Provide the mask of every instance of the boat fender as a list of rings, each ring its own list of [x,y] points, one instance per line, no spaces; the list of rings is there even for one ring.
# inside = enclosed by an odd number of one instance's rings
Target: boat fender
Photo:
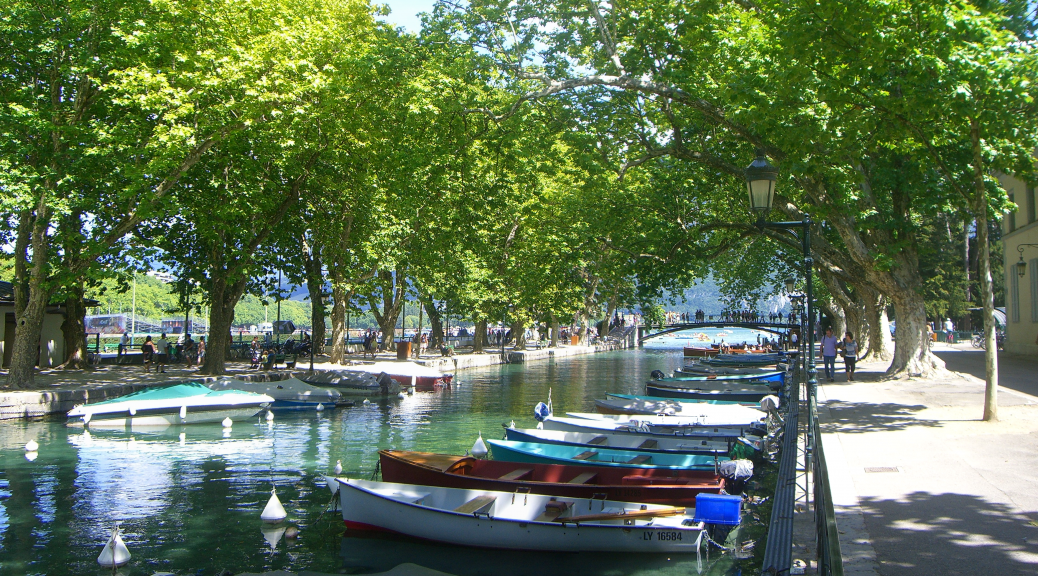
[[[780,402],[778,397],[773,395],[767,395],[762,398],[759,403],[760,408],[765,411],[770,413],[775,411],[779,408]]]
[[[650,374],[651,378],[655,380],[660,380],[665,378],[666,377],[665,373],[660,370],[656,369],[658,370],[653,370]]]
[[[478,437],[473,446],[471,451],[472,455],[478,458],[483,458],[487,455],[489,451],[486,445],[481,436],[481,431]]]
[[[186,420],[187,412],[187,406],[185,405],[183,406],[182,406],[180,410],[179,415],[182,420]]]
[[[100,565],[114,568],[126,564],[130,559],[130,553],[119,535],[119,528],[117,524],[109,540],[108,540],[97,560]]]
[[[538,422],[542,422],[550,416],[552,415],[551,410],[548,405],[543,402],[538,402],[534,409],[534,417]]]
[[[135,416],[137,412],[136,408],[132,406],[129,409],[129,413],[131,416]]]
[[[729,480],[743,481],[749,479],[753,474],[753,461],[745,459],[739,459],[720,462],[718,466],[719,474],[723,477]]]
[[[261,513],[261,518],[264,522],[273,523],[281,522],[283,520],[287,517],[287,513],[281,503],[276,493],[276,489],[272,487],[271,495],[264,509]]]

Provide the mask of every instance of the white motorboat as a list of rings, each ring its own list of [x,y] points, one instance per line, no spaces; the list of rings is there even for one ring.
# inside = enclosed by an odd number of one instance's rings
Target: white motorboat
[[[579,418],[550,416],[543,420],[543,429],[564,431],[585,432],[647,433],[657,435],[720,436],[733,438],[742,436],[761,435],[764,425],[734,425],[692,424],[668,425],[654,424],[641,420],[630,420],[622,423],[613,421]]]
[[[488,548],[546,551],[654,552],[658,553],[695,552],[701,543],[704,524],[696,522],[689,509],[650,504],[638,504],[598,499],[558,498],[553,496],[378,482],[337,478],[343,520],[348,528],[386,531],[438,542]]]
[[[222,378],[207,385],[211,390],[238,390],[268,395],[274,400],[270,408],[277,410],[298,409],[316,409],[318,405],[325,409],[331,409],[344,403],[341,392],[335,389],[313,386],[296,378],[289,378],[285,380],[256,382],[239,380],[234,378]]]
[[[201,384],[192,382],[156,388],[150,388],[109,400],[77,406],[67,413],[70,423],[81,423],[92,428],[97,427],[118,428],[220,422],[229,417],[232,422],[250,419],[263,409],[268,407],[275,400],[267,395],[235,390],[212,390]]]

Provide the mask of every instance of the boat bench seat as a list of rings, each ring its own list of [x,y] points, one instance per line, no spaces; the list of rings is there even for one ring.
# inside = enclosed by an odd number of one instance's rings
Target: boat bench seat
[[[587,460],[592,458],[598,455],[598,451],[585,451],[572,457],[577,460]]]
[[[566,483],[573,484],[586,484],[597,476],[597,474],[593,472],[588,472],[584,473],[581,473]]]
[[[454,509],[455,512],[466,514],[474,514],[489,507],[491,505],[496,501],[496,497],[488,495],[480,495],[475,497]]]
[[[626,462],[628,464],[645,464],[651,462],[651,456],[647,455],[639,455]]]
[[[517,480],[531,473],[533,469],[516,469],[505,474],[499,477],[500,480]]]
[[[640,449],[654,449],[658,447],[658,441],[654,439],[647,439],[637,447]]]
[[[606,436],[598,436],[588,441],[588,444],[593,445],[601,445],[605,444],[608,439]]]

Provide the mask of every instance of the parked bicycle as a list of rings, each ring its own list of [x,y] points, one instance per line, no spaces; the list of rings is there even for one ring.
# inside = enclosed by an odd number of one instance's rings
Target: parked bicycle
[[[974,334],[971,340],[972,347],[983,349],[986,349],[986,340],[983,333],[978,334]],[[1005,333],[1001,330],[996,330],[996,341],[997,349],[1003,349],[1004,345]]]

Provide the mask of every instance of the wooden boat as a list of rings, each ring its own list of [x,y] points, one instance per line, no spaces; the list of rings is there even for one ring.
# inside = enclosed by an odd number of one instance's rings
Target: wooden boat
[[[630,399],[608,398],[604,400],[600,399],[595,400],[596,411],[601,414],[612,415],[661,415],[678,416],[693,413],[701,412],[700,403],[696,402],[680,402],[676,400],[653,397],[647,397],[647,399]],[[756,404],[739,404],[735,403],[723,404],[714,404],[702,403],[707,406],[716,405],[725,406],[723,405],[746,407],[752,408]]]
[[[300,379],[309,384],[320,387],[332,388],[338,391],[343,395],[371,397],[384,396],[396,396],[401,392],[401,386],[389,375],[384,373],[378,374],[355,370],[331,370],[302,374]]]
[[[787,363],[791,361],[784,355],[764,354],[756,355],[720,355],[698,361],[701,365],[722,366],[749,367],[767,365],[776,365],[780,363]]]
[[[199,383],[185,383],[164,387],[150,388],[112,399],[77,406],[67,413],[70,423],[81,423],[92,428],[99,427],[119,428],[149,426],[165,427],[169,425],[221,422],[227,417],[236,422],[249,419],[275,401],[270,396],[237,390],[212,390]]]
[[[711,471],[684,471],[674,470],[605,468],[592,466],[568,466],[548,464],[526,464],[494,460],[480,460],[472,457],[391,450],[381,450],[379,455],[383,481],[479,490],[489,490],[549,495],[572,498],[604,498],[610,500],[628,500],[647,503],[694,506],[696,493],[720,493],[724,486],[724,480]]]
[[[674,376],[692,376],[697,377],[713,375],[768,375],[777,372],[785,372],[785,368],[755,367],[745,368],[729,367],[721,366],[717,367],[698,364],[690,364],[674,371]]]
[[[683,399],[665,399],[670,402],[697,404],[726,404],[750,406],[759,406],[759,402],[744,402],[728,400],[705,400]],[[629,400],[637,400],[660,401],[661,397],[656,397],[644,395],[636,395],[607,393],[607,398],[611,398]]]
[[[636,451],[596,447],[517,442],[505,440],[486,440],[495,460],[504,460],[514,462],[577,465],[589,465],[625,468],[639,468],[715,470],[716,464],[720,461],[729,460],[727,456],[708,456],[692,454],[670,453],[641,453]]]
[[[675,415],[660,415],[656,414],[646,415],[608,414],[576,412],[566,412],[568,417],[638,426],[643,424],[669,426],[685,426],[689,425],[708,426],[749,426],[762,423],[768,415],[763,410],[753,407],[734,405],[716,405],[702,404],[697,407],[693,405],[692,411]]]
[[[338,478],[337,483],[343,519],[348,529],[385,531],[433,541],[477,547],[541,551],[648,552],[693,552],[698,549],[704,525],[695,522],[685,508],[595,499],[563,498],[545,495],[473,490]]]
[[[453,375],[448,373],[443,373],[436,369],[409,361],[380,361],[368,363],[360,363],[351,365],[350,370],[366,372],[377,375],[386,373],[404,389],[410,388],[413,384],[416,390],[423,391],[428,391],[451,386]]]
[[[758,436],[762,434],[763,426],[710,426],[698,425],[676,426],[662,426],[645,423],[619,423],[607,421],[551,416],[543,420],[543,429],[549,430],[600,433],[604,432],[615,433],[644,433],[656,435],[676,436],[711,437],[724,437],[734,439],[743,436]]]
[[[686,357],[703,357],[716,356],[721,351],[716,348],[688,347],[683,347],[683,355]]]
[[[646,394],[655,397],[676,399],[699,400],[722,400],[744,402],[758,402],[765,396],[777,393],[769,387],[749,386],[725,386],[709,387],[701,384],[695,387],[675,387],[659,385],[655,382],[650,382],[646,384]]]
[[[319,405],[323,409],[331,409],[337,406],[353,406],[352,401],[345,401],[338,390],[327,388],[322,388],[310,385],[296,378],[290,378],[285,380],[268,382],[249,382],[231,378],[222,378],[206,386],[213,390],[239,390],[268,395],[274,400],[270,408],[276,410],[301,409],[316,410]]]
[[[673,452],[710,455],[717,453],[726,454],[736,442],[742,442],[756,450],[761,450],[762,442],[759,437],[741,438],[737,439],[721,436],[668,436],[648,434],[608,432],[578,432],[538,429],[522,429],[510,427],[505,429],[505,439],[515,441],[590,447],[601,447],[634,450],[646,452]]]
[[[663,378],[656,378],[655,381],[680,383],[683,382],[720,382],[743,383],[753,383],[772,382],[785,383],[786,371],[771,371],[761,374],[713,374],[691,375],[676,373],[671,377]]]

